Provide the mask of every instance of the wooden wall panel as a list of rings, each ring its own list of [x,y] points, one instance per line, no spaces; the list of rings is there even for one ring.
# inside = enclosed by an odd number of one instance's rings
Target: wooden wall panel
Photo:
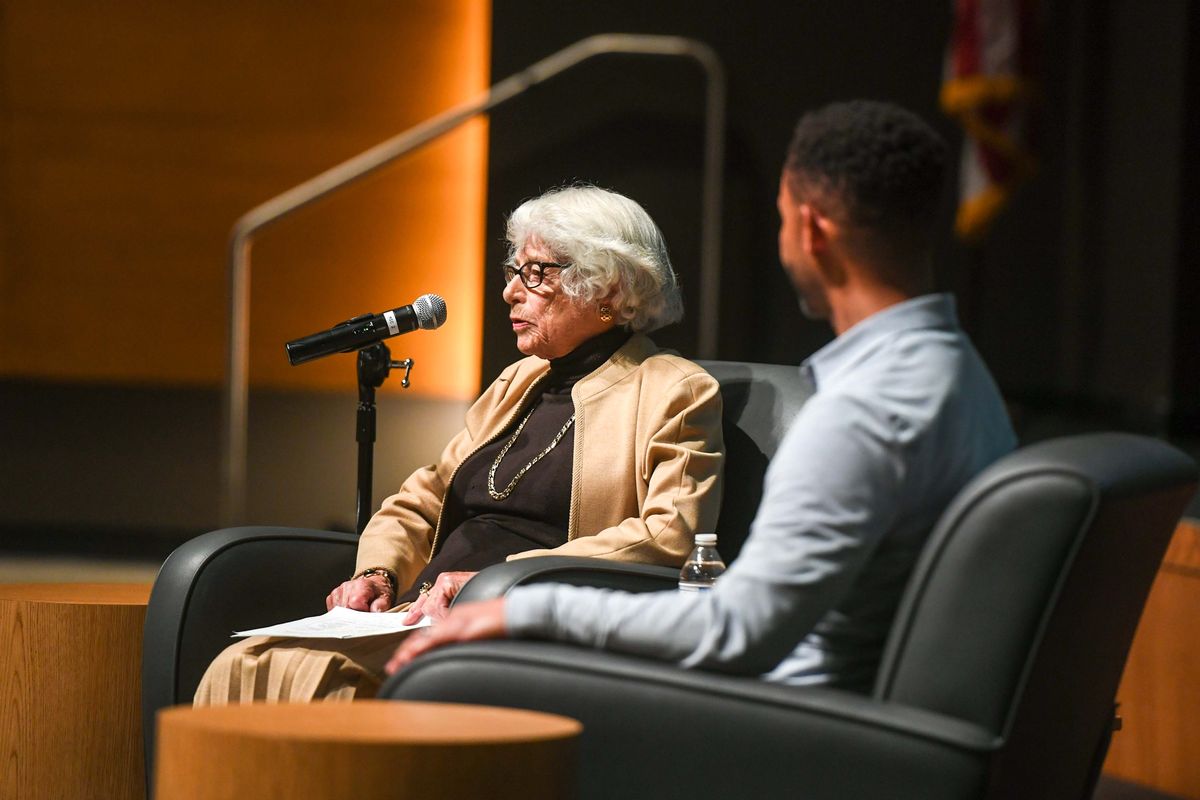
[[[256,204],[487,88],[491,5],[485,0],[211,3],[194,0],[149,6],[127,0],[103,3],[2,0],[0,15],[0,376],[132,383],[217,384],[224,371],[227,299],[226,238],[235,219]],[[465,398],[477,391],[487,124],[482,119],[359,184],[264,231],[253,252],[251,381],[258,385],[307,388],[354,388],[353,357],[339,356],[298,368],[288,367],[281,344],[357,314],[401,305],[428,291],[444,295],[451,311],[446,327],[396,340],[396,354],[418,359],[417,392]]]
[[[1200,522],[1185,520],[1176,531],[1145,607],[1118,692],[1123,729],[1115,733],[1105,767],[1106,773],[1188,799],[1200,800],[1200,629],[1195,621],[1200,610]]]

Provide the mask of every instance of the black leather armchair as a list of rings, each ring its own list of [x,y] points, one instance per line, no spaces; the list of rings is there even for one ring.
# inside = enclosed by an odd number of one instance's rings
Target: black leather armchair
[[[683,670],[667,664],[543,642],[485,642],[445,648],[422,657],[384,684],[384,697],[507,705],[566,714],[584,722],[580,788],[582,797],[729,798],[798,796],[808,798],[1090,798],[1112,732],[1114,695],[1147,592],[1176,523],[1196,487],[1196,465],[1179,451],[1153,439],[1125,434],[1093,434],[1050,441],[1020,450],[987,469],[946,510],[923,552],[897,615],[874,688],[868,696],[828,689],[801,689],[765,683],[757,679]],[[539,580],[538,566],[513,563],[487,569],[467,586],[490,584],[487,594],[505,591],[500,574],[527,569]]]
[[[241,527],[206,533],[182,545],[164,562],[155,582],[147,611],[143,657],[143,725],[148,776],[153,774],[155,715],[159,709],[190,701],[206,667],[230,641],[230,632],[323,613],[326,594],[353,572],[357,540],[353,534],[275,527]],[[796,367],[735,362],[701,362],[721,384],[724,407],[724,432],[727,453],[726,472],[738,478],[727,482],[719,525],[721,551],[728,561],[735,557],[760,499],[764,469],[791,421],[808,396]],[[545,579],[605,584],[632,590],[656,589],[677,577],[676,569],[645,566],[622,570],[597,559],[525,559],[526,565]],[[469,584],[471,597],[482,597],[490,584],[499,592],[511,583],[494,581],[505,574],[503,564],[498,574],[478,577]]]

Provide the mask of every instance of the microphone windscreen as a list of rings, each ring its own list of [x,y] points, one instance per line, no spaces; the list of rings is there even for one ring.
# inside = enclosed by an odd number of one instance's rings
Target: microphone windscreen
[[[417,320],[420,329],[436,329],[446,322],[447,314],[446,302],[438,294],[425,294],[416,299],[412,304]]]

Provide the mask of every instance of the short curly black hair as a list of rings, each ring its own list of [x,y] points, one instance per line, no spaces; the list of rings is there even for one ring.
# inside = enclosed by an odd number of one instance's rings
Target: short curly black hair
[[[828,105],[804,115],[797,124],[788,152],[784,175],[795,198],[826,202],[826,213],[840,214],[846,222],[878,234],[889,246],[923,250],[929,248],[946,178],[947,147],[943,139],[918,116],[891,103],[859,100]]]

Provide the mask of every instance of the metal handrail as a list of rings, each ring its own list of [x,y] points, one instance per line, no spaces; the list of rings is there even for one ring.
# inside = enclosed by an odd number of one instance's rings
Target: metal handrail
[[[692,58],[701,64],[707,77],[701,232],[701,267],[698,318],[705,321],[700,330],[698,353],[700,358],[715,358],[718,338],[720,227],[726,92],[724,70],[714,50],[704,43],[682,37],[627,34],[599,34],[574,43],[491,87],[487,92],[399,134],[257,206],[240,217],[232,228],[229,244],[229,337],[222,426],[222,525],[240,524],[245,518],[246,487],[250,249],[254,236],[261,230],[325,196],[352,183],[455,128],[475,116],[495,108],[543,82],[595,56],[614,53]]]

